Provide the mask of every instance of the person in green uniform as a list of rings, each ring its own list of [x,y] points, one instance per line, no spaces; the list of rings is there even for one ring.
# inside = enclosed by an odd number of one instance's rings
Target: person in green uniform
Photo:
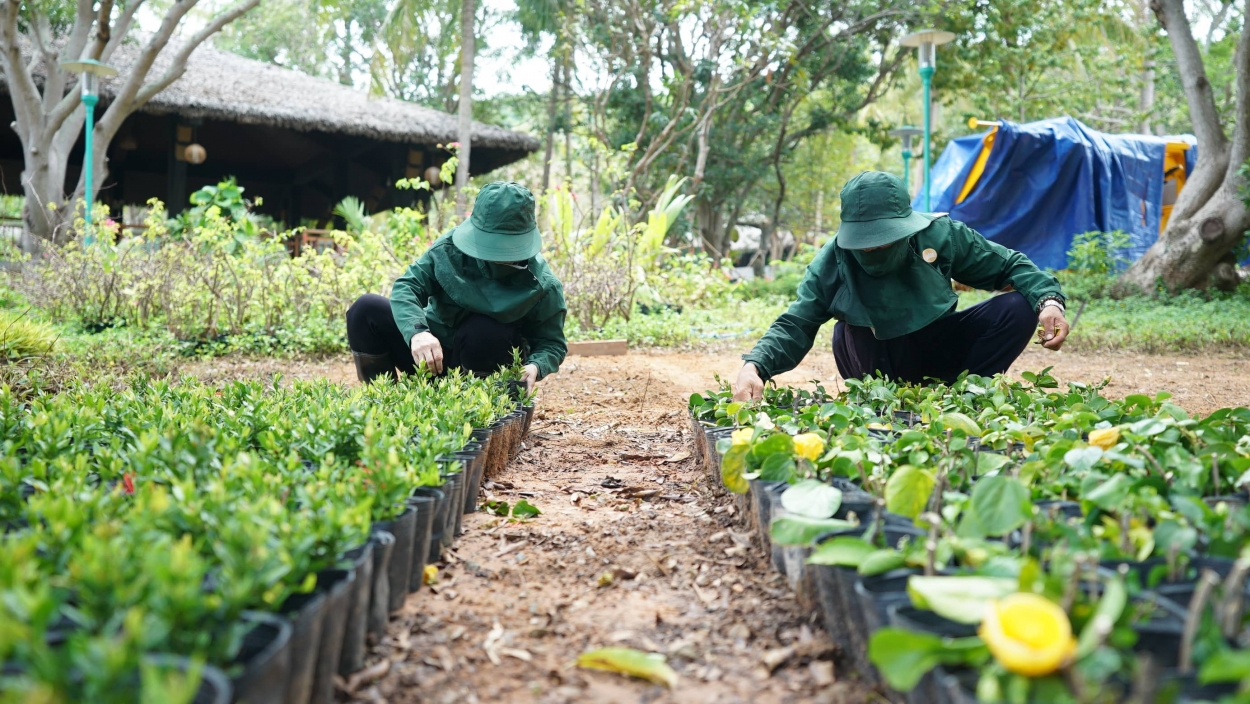
[[[900,178],[874,170],[854,176],[841,191],[841,225],[833,240],[823,247],[808,268],[798,290],[797,300],[774,322],[745,360],[734,387],[736,400],[759,399],[765,380],[796,367],[810,350],[820,326],[836,318],[832,344],[837,367],[843,378],[861,378],[879,373],[899,381],[919,383],[932,379],[950,382],[966,371],[986,376],[1006,371],[1027,345],[1040,322],[1039,338],[1045,348],[1058,351],[1068,334],[1064,296],[1055,277],[1039,269],[1025,255],[989,241],[963,223],[942,214],[913,212],[907,191]],[[1012,289],[959,312],[952,279],[974,288],[994,291]]]
[[[374,294],[362,295],[346,312],[347,335],[360,381],[369,382],[378,377],[413,372],[420,364],[437,375],[450,368],[459,368],[482,376],[513,363],[513,349],[522,350],[527,390],[544,377],[558,370],[568,350],[563,328],[567,309],[561,284],[540,254],[541,240],[535,219],[535,198],[522,184],[495,181],[481,189],[470,218],[438,239],[394,284],[390,299]]]

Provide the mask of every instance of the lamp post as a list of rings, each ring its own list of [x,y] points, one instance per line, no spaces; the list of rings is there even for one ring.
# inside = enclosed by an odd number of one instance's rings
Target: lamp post
[[[902,142],[903,174],[903,178],[905,186],[910,194],[910,185],[909,181],[910,169],[910,160],[913,156],[912,147],[912,141],[914,137],[923,133],[922,130],[913,126],[904,126],[891,130],[888,134],[901,138]]]
[[[925,211],[930,211],[930,152],[931,130],[931,102],[930,98],[932,77],[935,71],[936,46],[950,42],[956,37],[953,33],[941,30],[927,29],[911,33],[900,40],[900,45],[918,48],[919,71],[923,85],[924,116],[923,133],[923,159],[924,163],[923,200]]]
[[[85,143],[83,168],[84,172],[85,200],[84,221],[88,231],[87,236],[89,242],[92,219],[93,183],[93,173],[94,169],[93,150],[94,111],[99,99],[98,84],[100,79],[118,75],[117,69],[92,59],[64,62],[59,65],[67,71],[81,74],[81,100],[85,109]]]

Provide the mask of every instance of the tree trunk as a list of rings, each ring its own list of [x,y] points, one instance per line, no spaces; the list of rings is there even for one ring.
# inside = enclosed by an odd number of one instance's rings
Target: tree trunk
[[[1198,162],[1179,197],[1166,228],[1144,256],[1127,269],[1117,283],[1115,294],[1153,293],[1158,281],[1172,290],[1208,286],[1214,268],[1243,237],[1250,226],[1250,216],[1239,194],[1244,182],[1238,170],[1250,155],[1250,32],[1243,32],[1239,39],[1234,60],[1237,89],[1237,119],[1231,144],[1223,130],[1216,110],[1211,86],[1181,0],[1155,0],[1151,6],[1168,35],[1176,59],[1187,101],[1194,133],[1198,140]]]
[[[463,219],[467,207],[465,189],[468,185],[471,148],[473,76],[475,57],[475,0],[462,0],[461,15],[461,68],[458,113],[458,133],[459,147],[457,153],[459,159],[455,178],[456,194],[456,210],[458,217]]]
[[[561,65],[559,54],[554,46],[551,54],[552,58],[551,85],[547,109],[547,125],[546,130],[543,166],[542,187],[544,194],[550,187],[550,178],[554,147],[554,136],[556,129],[556,119],[559,97],[559,89]]]

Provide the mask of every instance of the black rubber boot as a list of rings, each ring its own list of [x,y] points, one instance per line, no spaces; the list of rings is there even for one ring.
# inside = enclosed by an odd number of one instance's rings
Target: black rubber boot
[[[385,354],[380,355],[357,352],[353,350],[352,352],[359,382],[370,383],[375,379],[382,376],[387,376],[392,379],[396,379],[396,371],[389,355]]]

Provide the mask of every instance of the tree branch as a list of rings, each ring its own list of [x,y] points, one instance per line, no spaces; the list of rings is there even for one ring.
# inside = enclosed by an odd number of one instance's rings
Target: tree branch
[[[153,96],[166,88],[181,76],[185,71],[186,64],[192,52],[211,36],[219,31],[226,25],[258,5],[260,0],[241,0],[216,18],[182,44],[172,60],[170,68],[155,83],[145,86],[135,97],[132,109],[137,109],[146,103]]]
[[[1236,48],[1234,60],[1236,88],[1236,100],[1235,123],[1233,127],[1233,139],[1227,168],[1226,181],[1237,182],[1239,169],[1250,159],[1250,30],[1243,29]],[[1246,0],[1243,17],[1250,18],[1250,0]]]

